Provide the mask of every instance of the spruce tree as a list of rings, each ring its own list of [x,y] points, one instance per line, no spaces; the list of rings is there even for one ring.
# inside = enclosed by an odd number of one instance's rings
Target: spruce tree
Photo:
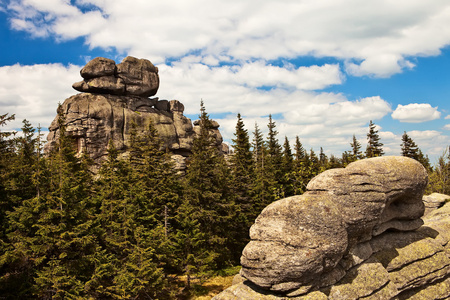
[[[281,199],[283,196],[281,189],[282,179],[283,175],[282,171],[280,167],[282,162],[282,148],[277,139],[278,132],[276,129],[276,124],[271,115],[269,115],[268,131],[267,140],[267,155],[265,171],[265,175],[270,179],[272,179],[271,185],[268,186],[269,190],[272,191],[273,196],[273,200]]]
[[[0,223],[1,235],[3,236],[7,228],[6,219],[6,211],[12,210],[13,206],[12,201],[10,198],[9,191],[11,189],[8,183],[13,176],[11,176],[12,170],[11,166],[16,159],[16,153],[15,140],[10,137],[15,134],[15,132],[7,131],[0,131]],[[0,116],[0,129],[8,123],[15,119],[15,115],[10,115],[7,113]],[[3,240],[5,238],[0,236],[0,240]]]
[[[253,133],[252,145],[252,149],[255,166],[255,178],[252,187],[252,191],[254,207],[254,215],[258,216],[262,210],[269,204],[274,201],[274,194],[270,187],[275,184],[274,178],[267,174],[268,162],[268,156],[267,145],[265,141],[262,133],[259,128],[257,123],[255,123],[255,129]]]
[[[417,146],[413,140],[407,135],[406,130],[402,136],[401,151],[402,156],[404,156],[412,158],[417,159],[418,151],[419,150]]]
[[[401,155],[404,156],[412,158],[418,161],[423,164],[424,167],[428,170],[430,169],[430,165],[428,157],[424,156],[422,152],[418,147],[416,143],[412,140],[412,138],[407,135],[406,130],[402,136],[401,151]]]
[[[336,155],[331,154],[329,159],[328,162],[328,167],[329,169],[334,168],[339,168],[344,167],[344,162],[343,164],[342,160],[335,156]]]
[[[236,209],[235,209],[232,191],[230,188],[230,172],[223,155],[217,147],[215,139],[212,133],[213,126],[208,114],[207,114],[202,100],[199,126],[200,126],[198,134],[193,143],[192,152],[188,166],[184,182],[184,193],[186,204],[196,208],[193,212],[192,217],[200,223],[200,228],[206,239],[207,244],[206,248],[193,250],[194,252],[202,250],[206,253],[210,254],[211,259],[205,259],[205,263],[209,264],[211,268],[218,267],[222,267],[228,264],[231,254],[229,247],[231,237],[235,236],[232,225]],[[203,245],[204,243],[199,241],[197,245]]]
[[[321,172],[321,165],[319,159],[312,148],[310,149],[309,160],[309,172],[307,176],[307,182],[311,181],[310,180]]]
[[[350,162],[356,161],[362,159],[363,157],[361,150],[361,143],[357,140],[355,135],[353,135],[352,141],[350,144],[350,145],[352,149],[350,152],[350,154],[349,158]]]
[[[429,177],[429,187],[428,193],[436,192],[444,194],[450,194],[450,147],[447,147],[444,152],[438,159],[437,163],[432,170]]]
[[[308,182],[307,180],[309,172],[309,158],[298,136],[297,135],[294,148],[295,152],[294,159],[294,165],[293,169],[294,179],[293,183],[294,187],[294,194],[302,194],[306,190],[306,186]]]
[[[328,158],[324,152],[322,147],[320,147],[319,160],[320,168],[320,172],[322,172],[328,169]]]
[[[28,271],[33,280],[28,291],[28,297],[63,299],[68,298],[85,297],[84,285],[91,275],[94,265],[94,255],[97,247],[95,236],[93,232],[93,207],[90,199],[92,192],[91,186],[92,181],[87,158],[80,159],[76,157],[71,138],[66,135],[64,118],[59,107],[58,112],[58,123],[60,131],[60,136],[54,152],[50,153],[48,169],[49,181],[42,193],[24,201],[10,216],[12,227],[10,238],[14,245],[14,249],[10,252],[12,256],[26,258],[26,264],[31,267]]]
[[[281,185],[282,197],[286,197],[291,196],[295,194],[294,183],[295,178],[294,175],[294,161],[290,146],[289,141],[287,137],[285,137],[285,141],[283,145],[283,151],[281,164],[282,176],[281,181],[280,179]]]
[[[101,226],[101,241],[104,246],[102,254],[98,259],[95,279],[90,282],[91,291],[96,293],[96,297],[131,298],[141,298],[145,295],[155,298],[167,296],[167,283],[164,277],[163,267],[166,266],[169,242],[164,213],[168,207],[174,212],[178,202],[177,188],[174,183],[175,179],[170,159],[161,149],[162,144],[152,123],[149,123],[148,128],[138,135],[136,125],[132,123],[132,128],[130,136],[130,156],[128,160],[118,160],[118,154],[111,140],[108,149],[108,158],[100,170],[99,189],[101,207],[98,222]],[[104,190],[105,185],[110,188]]]
[[[375,129],[376,125],[370,119],[369,127],[369,131],[367,135],[367,139],[368,143],[367,144],[365,156],[368,158],[374,157],[383,156],[384,154],[382,147],[384,145],[380,142],[380,138],[378,134],[378,130]]]
[[[237,249],[233,249],[238,253],[241,253],[243,247],[248,241],[248,231],[257,216],[255,212],[252,194],[252,186],[255,175],[254,171],[255,165],[252,153],[247,129],[245,129],[243,121],[240,114],[238,114],[236,128],[234,135],[236,137],[232,139],[234,152],[230,159],[232,175],[232,187],[235,198],[235,202],[237,206],[239,215],[235,222],[237,235],[234,239],[237,243]]]

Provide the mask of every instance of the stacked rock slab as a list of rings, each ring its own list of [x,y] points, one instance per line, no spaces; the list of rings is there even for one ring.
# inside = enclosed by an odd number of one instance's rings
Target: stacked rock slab
[[[342,169],[329,170],[316,177],[309,183],[305,194],[276,201],[264,209],[250,230],[251,241],[244,249],[241,259],[242,268],[234,285],[215,297],[216,300],[235,299],[448,299],[450,295],[450,202],[432,211],[422,218],[424,207],[422,198],[428,175],[420,163],[406,157],[380,157],[355,162]]]
[[[193,125],[190,119],[183,115],[184,105],[177,100],[163,100],[148,97],[156,95],[159,85],[158,69],[149,60],[127,57],[117,66],[113,60],[99,57],[87,63],[80,73],[84,80],[73,84],[73,88],[81,92],[65,100],[60,108],[66,124],[66,133],[74,138],[74,143],[79,153],[83,152],[88,153],[98,167],[106,157],[109,140],[112,140],[123,156],[127,155],[132,124],[136,124],[136,131],[138,135],[147,129],[150,122],[154,124],[163,143],[163,148],[171,151],[177,169],[185,169],[185,158],[190,155],[194,137],[198,131],[198,123]],[[48,141],[46,145],[46,152],[50,151],[55,145],[60,133],[57,116],[49,128]],[[215,122],[212,133],[215,138],[216,146],[221,149],[222,145],[222,137],[218,129],[220,125]]]

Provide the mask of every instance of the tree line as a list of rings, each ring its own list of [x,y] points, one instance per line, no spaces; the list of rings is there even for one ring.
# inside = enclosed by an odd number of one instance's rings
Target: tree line
[[[93,163],[87,154],[78,155],[73,147],[72,138],[65,134],[65,119],[59,108],[58,113],[60,137],[51,153],[44,155],[42,134],[24,119],[21,135],[10,132],[0,132],[0,299],[182,299],[189,296],[192,278],[204,278],[225,268],[238,265],[242,249],[247,244],[249,228],[263,208],[275,200],[303,193],[309,180],[326,169],[344,166],[359,159],[384,155],[382,145],[374,124],[370,120],[366,152],[362,152],[360,143],[354,136],[350,144],[351,150],[344,152],[341,157],[327,156],[321,147],[318,156],[312,149],[306,151],[297,135],[292,150],[288,138],[280,145],[275,121],[269,115],[268,132],[266,138],[256,123],[251,137],[239,113],[233,140],[233,154],[225,157],[215,145],[210,117],[201,102],[199,135],[195,138],[185,174],[176,173],[169,154],[161,150],[162,143],[154,126],[150,123],[144,134],[137,135],[136,124],[132,128],[127,158],[119,159],[119,153],[111,140],[108,147],[107,158],[96,175],[89,171]],[[430,191],[449,193],[450,156],[446,152],[435,167],[431,167],[427,158],[405,132],[402,138],[402,154],[420,161],[430,173]],[[13,120],[15,115],[0,115],[0,127]]]

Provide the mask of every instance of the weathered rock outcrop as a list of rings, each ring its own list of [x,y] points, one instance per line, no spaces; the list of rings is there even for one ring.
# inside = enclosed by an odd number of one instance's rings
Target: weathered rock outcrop
[[[110,59],[99,57],[94,59],[87,63],[80,73],[84,80],[73,84],[73,88],[81,92],[96,93],[103,93],[119,95],[132,95],[136,96],[147,97],[155,95],[159,87],[159,82],[158,69],[149,61],[145,59],[139,59],[128,56],[121,63],[116,66],[115,62]]]
[[[431,194],[423,197],[424,204],[425,206],[425,210],[424,215],[426,215],[430,212],[434,210],[443,206],[446,202],[450,200],[450,196],[443,194],[437,193],[433,193]]]
[[[450,295],[450,203],[434,210],[421,219],[425,208],[422,198],[428,175],[420,163],[406,157],[381,157],[354,162],[344,169],[329,170],[317,176],[309,183],[305,194],[276,201],[264,209],[250,230],[251,241],[244,249],[241,259],[242,268],[235,285],[213,298],[217,300],[230,299],[447,299]]]
[[[105,159],[107,147],[110,139],[124,156],[129,145],[130,132],[133,122],[137,125],[136,129],[138,134],[147,129],[150,121],[154,124],[163,142],[163,148],[171,151],[175,162],[178,169],[185,169],[185,158],[190,155],[194,137],[199,132],[197,123],[192,124],[191,120],[183,115],[184,105],[177,100],[160,100],[156,98],[147,98],[156,94],[159,84],[158,70],[149,60],[127,57],[117,66],[113,60],[102,58],[96,58],[86,64],[80,72],[84,80],[73,85],[75,89],[82,92],[65,100],[61,107],[67,129],[67,134],[73,137],[78,151],[88,153],[97,166]],[[46,146],[46,151],[51,151],[60,135],[57,116],[49,127],[48,142]],[[222,137],[218,129],[220,124],[213,122],[215,126],[212,130],[218,148],[222,150]]]

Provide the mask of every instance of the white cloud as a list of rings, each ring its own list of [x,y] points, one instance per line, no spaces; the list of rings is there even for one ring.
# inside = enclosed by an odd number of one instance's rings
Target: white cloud
[[[445,130],[450,130],[450,124],[446,124],[444,127]]]
[[[151,1],[105,0],[13,0],[3,8],[8,15],[12,28],[30,33],[34,37],[50,37],[60,40],[84,37],[89,47],[116,48],[121,56],[130,55],[147,58],[159,66],[161,81],[158,97],[179,100],[185,104],[187,114],[198,115],[200,98],[204,100],[209,113],[220,116],[221,129],[225,138],[231,139],[234,130],[236,113],[240,111],[252,132],[255,120],[265,130],[269,113],[275,115],[281,140],[286,134],[292,141],[298,134],[307,148],[324,146],[324,150],[338,154],[348,148],[353,133],[364,143],[368,120],[380,120],[392,111],[388,102],[377,95],[356,100],[347,98],[345,94],[321,91],[331,86],[343,84],[346,73],[355,76],[387,77],[414,67],[415,57],[438,55],[443,47],[450,44],[450,3],[446,0],[370,1],[344,0],[304,1],[276,0],[185,1],[181,0]],[[79,67],[55,65],[17,66],[0,67],[0,105],[2,111],[16,113],[18,120],[26,118],[33,122],[36,117],[46,127],[54,117],[57,103],[75,92],[71,88],[72,83],[81,79],[78,74]],[[428,104],[399,105],[391,117],[404,122],[421,122],[441,117],[439,111]],[[389,153],[398,154],[401,133],[391,129],[379,131]],[[286,62],[304,56],[337,58],[333,63],[295,67]],[[435,140],[445,143],[440,132],[438,136],[423,137],[423,143],[431,146]]]
[[[49,125],[56,115],[56,110],[58,102],[62,102],[69,96],[78,93],[70,86],[76,81],[80,81],[79,71],[81,67],[70,65],[68,67],[58,64],[23,66],[17,64],[12,66],[6,66],[0,67],[0,80],[2,84],[0,87],[0,106],[2,112],[16,115],[16,120],[3,129],[20,128],[22,120],[26,119],[32,123],[35,128],[40,124],[45,130]]]
[[[433,107],[427,103],[422,103],[420,104],[416,103],[412,103],[407,105],[401,105],[399,104],[395,111],[391,115],[393,119],[397,119],[401,122],[418,123],[439,119],[441,114],[437,109],[437,107]]]
[[[446,119],[450,119],[450,115],[448,115],[444,118]]]
[[[208,1],[194,0],[188,2],[180,0],[170,0],[159,2],[116,0],[82,0],[71,2],[64,0],[12,0],[8,7],[13,28],[29,32],[35,36],[51,35],[65,40],[84,35],[90,47],[116,48],[136,56],[149,58],[156,63],[162,63],[165,58],[182,56],[192,51],[197,51],[215,66],[218,61],[233,60],[295,58],[306,55],[318,57],[335,57],[346,61],[346,70],[355,76],[370,75],[386,77],[414,66],[409,57],[437,55],[450,41],[450,3],[446,0],[372,1],[362,3],[355,0],[327,1],[251,0],[244,1],[232,0],[228,1],[212,0]],[[85,7],[98,6],[95,11],[85,11]]]
[[[249,116],[256,116],[283,113],[290,107],[299,106],[313,98],[317,102],[342,101],[341,96],[334,94],[308,92],[308,90],[316,88],[324,88],[330,85],[340,83],[342,79],[338,65],[327,65],[284,69],[258,62],[235,66],[210,67],[197,62],[194,57],[190,56],[170,66],[164,64],[158,65],[161,84],[157,96],[181,100],[186,103],[187,113],[196,113],[200,99],[204,99],[209,110],[213,112],[229,112],[233,113],[244,112]],[[273,89],[260,89],[268,85]]]

